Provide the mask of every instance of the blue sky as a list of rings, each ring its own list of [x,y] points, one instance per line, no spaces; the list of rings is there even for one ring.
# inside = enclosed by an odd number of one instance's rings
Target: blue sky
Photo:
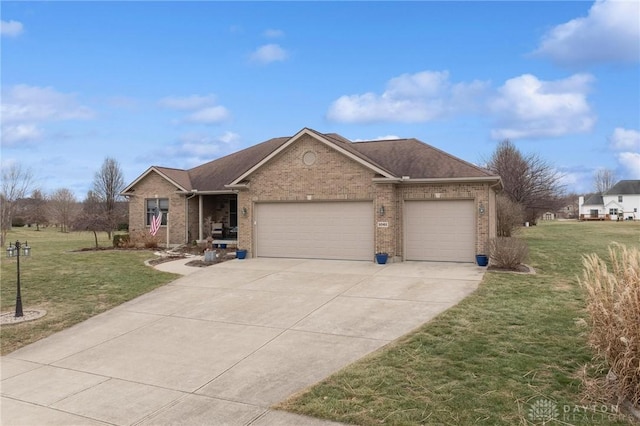
[[[537,153],[561,172],[568,192],[590,192],[594,173],[599,167],[614,170],[619,179],[640,179],[640,1],[557,2],[485,1],[452,2],[5,2],[1,3],[2,166],[17,162],[33,171],[38,186],[48,193],[60,188],[70,188],[82,201],[105,157],[113,157],[121,164],[127,184],[153,164],[186,169],[277,136],[290,136],[306,126],[325,133],[336,132],[354,141],[387,137],[414,137],[477,165],[490,156],[499,141],[509,137],[523,153]]]

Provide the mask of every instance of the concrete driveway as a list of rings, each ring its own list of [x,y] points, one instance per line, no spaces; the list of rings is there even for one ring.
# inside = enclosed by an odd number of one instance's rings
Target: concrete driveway
[[[409,262],[381,265],[364,262],[261,258],[229,261],[196,271],[154,291],[1,358],[1,425],[89,425],[98,424],[131,425],[217,424],[234,425],[300,424],[319,425],[332,423],[281,412],[268,410],[270,406],[303,389],[412,330],[458,302],[476,289],[484,270],[472,264]]]

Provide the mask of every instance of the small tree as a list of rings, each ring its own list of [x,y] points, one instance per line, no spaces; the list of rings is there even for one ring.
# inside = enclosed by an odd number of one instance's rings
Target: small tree
[[[4,247],[7,233],[10,229],[18,200],[24,198],[29,192],[33,184],[33,176],[31,170],[23,167],[19,163],[14,163],[4,168],[1,173],[2,179],[0,187],[0,226],[1,230],[0,239],[0,245]]]
[[[77,202],[73,193],[68,188],[61,188],[54,191],[50,198],[49,205],[50,216],[53,218],[53,221],[59,224],[62,232],[68,232],[68,229],[75,215]]]
[[[36,224],[36,230],[39,230],[39,225],[47,223],[47,201],[43,193],[38,189],[33,191],[31,197],[23,200],[21,200],[24,208],[22,213],[28,224]]]
[[[510,140],[504,140],[498,146],[487,163],[487,168],[501,177],[503,182],[504,193],[513,201],[523,206],[525,213],[525,220],[535,224],[539,213],[548,210],[554,211],[561,207],[562,202],[560,198],[564,189],[560,183],[561,175],[552,166],[536,154],[523,155]]]
[[[524,211],[522,205],[512,201],[506,194],[502,193],[497,195],[496,200],[497,224],[497,237],[510,237],[518,231],[522,227],[524,220]]]
[[[110,224],[111,228],[107,231],[109,234],[109,238],[111,238],[111,231],[117,227],[118,220],[117,207],[117,203],[121,198],[120,194],[124,187],[124,180],[121,168],[115,159],[106,157],[99,171],[95,173],[93,184],[93,192],[97,200],[103,204],[103,209]]]
[[[97,233],[98,232],[105,232],[109,233],[112,229],[109,218],[99,197],[94,192],[89,191],[86,198],[83,202],[82,210],[79,215],[76,216],[72,223],[72,229],[77,230],[92,231],[94,235],[96,249],[99,247]]]

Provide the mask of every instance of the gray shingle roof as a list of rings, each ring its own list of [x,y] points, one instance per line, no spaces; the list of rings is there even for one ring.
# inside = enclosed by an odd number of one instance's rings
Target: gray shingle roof
[[[586,205],[604,205],[603,196],[599,194],[594,194],[590,196],[584,201],[585,206]]]
[[[353,142],[337,134],[324,134],[308,129],[365,161],[397,177],[408,176],[413,179],[420,178],[457,178],[498,177],[492,173],[415,139],[402,139]],[[261,161],[288,141],[291,137],[274,138],[237,152],[217,159],[188,170],[183,170],[160,167],[154,167],[159,171],[187,190],[210,191],[225,191],[225,187]]]
[[[457,178],[480,177],[490,177],[495,175],[489,171],[462,160],[434,147],[415,139],[398,139],[396,140],[387,140],[358,142],[351,144],[355,149],[376,162],[399,177],[406,176],[413,178]]]
[[[640,195],[640,180],[621,180],[605,193],[605,195]]]

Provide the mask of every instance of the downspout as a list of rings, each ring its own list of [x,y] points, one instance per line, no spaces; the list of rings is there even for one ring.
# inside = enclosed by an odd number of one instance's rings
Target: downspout
[[[188,201],[197,195],[197,190],[194,190],[193,194],[190,196],[185,198],[185,219],[186,217],[185,224],[185,237],[186,243],[187,245],[191,242],[188,241],[189,235],[189,205]]]
[[[199,197],[199,202],[198,223],[198,239],[201,240],[203,239],[203,198],[201,194]]]

